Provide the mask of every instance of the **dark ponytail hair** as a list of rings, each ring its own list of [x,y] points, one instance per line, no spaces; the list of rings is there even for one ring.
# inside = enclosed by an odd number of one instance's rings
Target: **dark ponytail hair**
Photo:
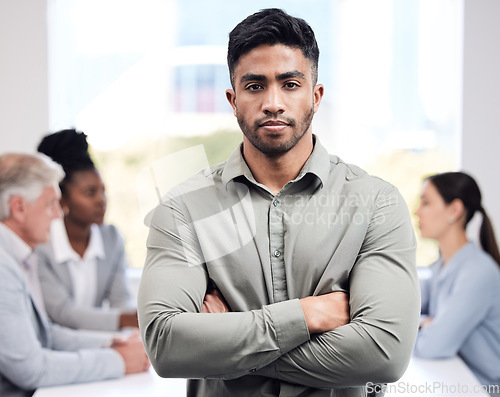
[[[51,158],[62,166],[66,175],[60,183],[61,191],[63,195],[66,193],[66,186],[71,182],[75,172],[92,170],[96,169],[88,151],[87,135],[82,132],[72,129],[66,129],[51,134],[44,137],[38,146],[37,150]]]
[[[468,174],[461,172],[448,172],[431,176],[425,179],[433,184],[446,203],[450,204],[453,200],[458,199],[462,201],[466,212],[466,216],[464,229],[478,210],[482,215],[483,219],[480,231],[480,242],[484,250],[500,265],[500,255],[493,227],[489,218],[481,203],[481,192],[475,180]]]

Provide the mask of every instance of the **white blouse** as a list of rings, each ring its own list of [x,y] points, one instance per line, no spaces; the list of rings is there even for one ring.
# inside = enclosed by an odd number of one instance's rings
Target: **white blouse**
[[[54,253],[54,257],[57,263],[67,263],[72,281],[74,305],[82,307],[94,307],[96,303],[97,273],[97,259],[104,259],[105,255],[102,237],[99,227],[95,224],[91,225],[90,242],[82,258],[71,246],[64,224],[63,219],[56,219],[52,222],[51,229],[51,242]]]

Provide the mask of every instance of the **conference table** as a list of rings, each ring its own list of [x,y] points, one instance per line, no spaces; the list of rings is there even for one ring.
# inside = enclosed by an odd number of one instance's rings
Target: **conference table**
[[[412,357],[409,365],[402,378],[398,381],[385,386],[385,396],[390,397],[399,396],[424,397],[438,396],[436,397],[489,396],[474,375],[462,360],[458,357],[447,359],[432,360]]]
[[[440,397],[451,396],[488,396],[472,373],[460,358],[456,357],[444,360],[430,360],[412,357],[408,369],[399,381],[383,386],[387,397],[399,396],[426,397],[436,396]],[[72,385],[41,388],[36,391],[34,397],[87,397],[91,396],[108,397],[136,397],[140,396],[155,397],[181,397],[186,395],[186,381],[182,379],[164,379],[159,377],[152,368],[147,372],[140,374],[126,376],[120,379]],[[375,388],[380,386],[368,385],[367,387]]]
[[[148,372],[138,374],[128,375],[120,379],[70,385],[40,388],[35,392],[34,397],[92,397],[96,396],[101,397],[138,397],[142,396],[147,397],[180,397],[186,395],[186,379],[164,379],[159,377],[151,366]]]

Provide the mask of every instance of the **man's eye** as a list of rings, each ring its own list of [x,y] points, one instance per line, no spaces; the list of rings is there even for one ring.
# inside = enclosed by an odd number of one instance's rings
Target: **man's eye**
[[[248,86],[247,85],[246,89],[251,91],[260,90],[258,89],[263,89],[262,85],[258,84],[252,84]]]
[[[286,84],[285,82],[285,87],[288,88],[292,88],[299,87],[299,85],[297,83],[293,82],[287,82]]]

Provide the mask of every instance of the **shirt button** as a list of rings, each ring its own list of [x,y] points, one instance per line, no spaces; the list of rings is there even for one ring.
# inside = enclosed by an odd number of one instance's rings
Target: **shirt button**
[[[279,250],[275,250],[274,252],[274,256],[276,257],[280,257],[281,256],[281,252]]]
[[[278,200],[274,200],[273,203],[273,204],[275,207],[278,206],[279,203]]]

